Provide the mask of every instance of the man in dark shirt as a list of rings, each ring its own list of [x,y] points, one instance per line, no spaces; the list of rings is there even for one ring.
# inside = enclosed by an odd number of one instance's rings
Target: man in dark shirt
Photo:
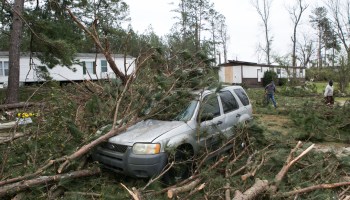
[[[276,91],[274,81],[271,81],[267,86],[266,84],[265,91],[265,92],[267,95],[268,100],[272,99],[270,100],[272,101],[275,108],[277,108],[276,102],[274,97],[275,89]]]

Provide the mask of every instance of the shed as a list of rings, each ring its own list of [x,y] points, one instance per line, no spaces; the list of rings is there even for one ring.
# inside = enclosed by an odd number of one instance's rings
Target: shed
[[[237,84],[241,85],[242,84],[253,87],[255,86],[257,87],[262,86],[262,79],[265,72],[271,70],[276,72],[279,78],[285,78],[289,80],[290,78],[294,77],[300,80],[305,80],[305,67],[297,67],[274,65],[260,64],[252,62],[241,61],[233,60],[228,60],[228,62],[219,65],[219,81],[230,84]]]

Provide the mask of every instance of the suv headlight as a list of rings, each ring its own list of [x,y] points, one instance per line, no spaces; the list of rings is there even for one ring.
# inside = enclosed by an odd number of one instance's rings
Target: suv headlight
[[[135,154],[159,154],[160,152],[160,144],[146,143],[136,143],[133,145],[132,152]]]

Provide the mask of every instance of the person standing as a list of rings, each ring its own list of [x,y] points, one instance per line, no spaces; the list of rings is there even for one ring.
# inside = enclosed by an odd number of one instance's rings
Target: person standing
[[[331,79],[325,89],[324,95],[326,104],[329,105],[333,105],[334,103],[333,90],[334,92],[333,87],[333,82]]]
[[[275,81],[271,81],[268,85],[265,86],[265,92],[267,95],[268,100],[271,100],[272,101],[275,108],[277,108],[276,102],[274,96],[274,92],[275,94],[276,88],[274,82]]]

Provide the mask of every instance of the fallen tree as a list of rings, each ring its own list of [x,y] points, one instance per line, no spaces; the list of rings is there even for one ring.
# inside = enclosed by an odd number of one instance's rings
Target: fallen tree
[[[275,177],[273,183],[269,183],[269,181],[268,180],[264,180],[256,179],[256,180],[255,184],[243,193],[237,190],[235,193],[235,197],[232,199],[239,200],[250,200],[255,198],[259,195],[269,190],[270,194],[270,195],[274,195],[276,192],[280,183],[292,165],[302,158],[306,154],[313,149],[314,145],[314,143],[310,146],[299,155],[293,159],[294,154],[298,148],[299,149],[302,145],[302,143],[303,142],[299,141],[294,149],[292,149],[287,159],[285,164],[279,172]]]
[[[83,177],[96,175],[100,173],[100,169],[92,169],[90,170],[86,169],[84,170],[76,171],[64,174],[61,174],[49,176],[41,176],[37,178],[29,180],[19,182],[7,185],[0,187],[0,197],[3,197],[7,195],[10,195],[21,192],[27,189],[29,189],[36,186],[46,184],[50,184],[54,182],[58,182],[62,180],[74,179]]]
[[[28,102],[20,102],[20,103],[4,104],[0,105],[0,110],[7,110],[19,108],[24,108],[36,106],[41,106],[45,105],[44,103]]]

